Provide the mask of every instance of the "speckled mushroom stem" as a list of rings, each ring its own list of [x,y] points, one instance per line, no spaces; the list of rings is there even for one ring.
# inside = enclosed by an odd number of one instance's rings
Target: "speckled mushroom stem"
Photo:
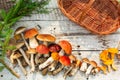
[[[22,50],[24,49],[19,48],[19,50],[23,56],[28,65],[31,66],[30,62],[26,55],[25,56],[26,53]]]
[[[24,37],[23,33],[21,33],[22,38],[28,50],[30,49],[30,48],[27,42]]]
[[[34,72],[35,71],[35,67],[34,58],[34,54],[31,54],[31,61],[30,59],[31,63],[31,71]]]
[[[18,64],[26,77],[27,74],[27,71],[25,69],[22,65],[19,59],[16,59],[18,63]]]
[[[20,76],[11,68],[1,59],[0,58],[0,63],[2,63],[6,68],[7,69],[11,72],[9,73],[12,73],[15,77],[20,78]]]

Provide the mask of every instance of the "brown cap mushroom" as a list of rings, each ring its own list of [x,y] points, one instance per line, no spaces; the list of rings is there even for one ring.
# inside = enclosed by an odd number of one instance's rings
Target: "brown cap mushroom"
[[[68,41],[64,40],[61,40],[61,42],[60,40],[58,44],[61,46],[62,50],[64,50],[66,54],[71,54],[72,50],[72,46],[71,45]]]
[[[61,49],[61,47],[57,44],[50,44],[48,47],[50,52],[59,52]]]
[[[49,34],[39,34],[39,36],[38,34],[36,38],[39,40],[49,42],[55,42],[56,38],[53,36]]]
[[[26,52],[29,54],[36,54],[36,50],[33,48],[30,49]]]
[[[26,29],[27,28],[22,26],[20,27],[19,27],[15,30],[14,35],[20,34],[21,33],[25,31]]]

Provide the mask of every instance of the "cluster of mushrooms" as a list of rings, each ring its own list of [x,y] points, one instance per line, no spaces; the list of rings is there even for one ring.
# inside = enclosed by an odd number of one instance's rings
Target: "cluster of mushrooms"
[[[56,38],[53,36],[49,34],[40,34],[36,28],[26,29],[26,27],[20,27],[16,29],[14,33],[14,37],[12,39],[11,37],[10,45],[13,45],[17,47],[15,49],[10,52],[12,53],[7,54],[11,62],[11,63],[19,65],[21,69],[25,76],[26,74],[27,76],[26,66],[29,66],[31,70],[31,72],[38,71],[38,70],[41,71],[42,75],[46,75],[47,74],[52,75],[56,75],[63,70],[64,72],[64,73],[63,77],[65,78],[68,76],[73,76],[78,72],[76,71],[81,71],[85,73],[87,77],[91,74],[95,74],[94,75],[100,71],[101,69],[97,64],[95,61],[91,61],[86,58],[84,58],[81,60],[77,59],[72,53],[72,48],[71,44],[67,41],[66,40],[62,40],[57,43],[55,43]]]

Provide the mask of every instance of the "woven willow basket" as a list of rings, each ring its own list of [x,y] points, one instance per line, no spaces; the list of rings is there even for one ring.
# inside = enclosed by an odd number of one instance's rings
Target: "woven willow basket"
[[[119,3],[115,0],[58,0],[58,3],[59,7],[64,15],[68,17],[68,18],[81,26],[82,26],[91,31],[94,33],[99,34],[109,34],[115,32],[120,26],[120,7]]]

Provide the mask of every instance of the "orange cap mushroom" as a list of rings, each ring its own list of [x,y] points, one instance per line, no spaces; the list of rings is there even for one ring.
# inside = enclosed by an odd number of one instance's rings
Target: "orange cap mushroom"
[[[66,66],[70,66],[71,63],[69,57],[65,56],[61,56],[59,60],[61,64],[65,65]]]
[[[47,46],[43,44],[42,44],[38,46],[37,45],[36,51],[41,54],[48,54],[49,52],[49,50]]]
[[[38,34],[38,30],[34,28],[32,28],[26,31],[25,32],[25,36],[24,34],[25,38],[25,39],[32,38],[36,35]]]
[[[72,46],[71,45],[68,41],[64,40],[63,40],[58,43],[65,52],[67,54],[71,54],[72,50]]]
[[[59,60],[60,56],[59,57],[59,53],[55,52],[54,51],[51,55],[51,57],[55,60]]]

